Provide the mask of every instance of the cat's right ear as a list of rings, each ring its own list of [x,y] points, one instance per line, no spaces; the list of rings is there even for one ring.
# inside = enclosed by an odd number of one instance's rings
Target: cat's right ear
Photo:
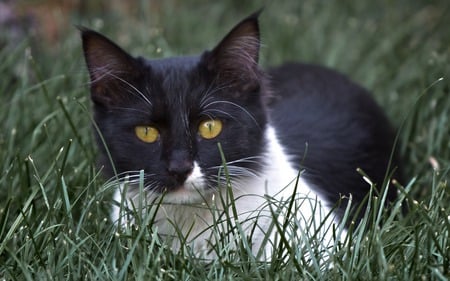
[[[91,88],[91,95],[94,102],[99,103],[105,106],[110,106],[119,102],[124,91],[119,89],[129,87],[130,83],[128,81],[132,76],[136,75],[137,63],[135,59],[110,40],[99,33],[83,27],[78,27],[81,33],[82,43],[85,59],[90,76]]]
[[[204,53],[202,59],[209,71],[215,73],[221,82],[238,87],[244,90],[251,90],[258,87],[261,76],[261,72],[258,66],[260,43],[260,34],[259,30],[258,17],[261,12],[261,9],[243,20],[234,27],[220,42],[213,50]]]

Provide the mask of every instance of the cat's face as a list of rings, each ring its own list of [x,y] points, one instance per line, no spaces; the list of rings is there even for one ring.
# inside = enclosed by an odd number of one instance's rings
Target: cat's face
[[[265,97],[267,93],[264,76],[258,67],[259,35],[257,19],[256,14],[242,21],[212,50],[198,57],[181,57],[158,60],[148,60],[132,57],[102,35],[86,29],[82,29],[83,47],[91,79],[91,94],[94,105],[94,117],[102,135],[97,138],[105,167],[109,176],[117,174],[122,178],[126,176],[135,181],[140,170],[144,170],[146,191],[159,194],[167,191],[166,197],[178,202],[191,202],[218,188],[226,182],[225,175],[227,171],[232,181],[244,180],[257,174],[261,168],[265,144],[263,136],[266,124]],[[224,160],[228,163],[225,170],[222,165]],[[222,158],[218,143],[223,153]]]

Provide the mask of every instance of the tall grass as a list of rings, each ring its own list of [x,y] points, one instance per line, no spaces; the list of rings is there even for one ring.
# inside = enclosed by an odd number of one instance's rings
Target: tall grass
[[[61,28],[63,36],[55,43],[50,44],[30,33],[17,40],[4,33],[0,37],[0,119],[1,123],[0,142],[0,279],[9,280],[231,280],[267,279],[272,280],[447,280],[450,275],[450,200],[448,183],[450,166],[450,103],[449,86],[450,64],[450,5],[443,1],[304,1],[267,1],[261,19],[263,43],[261,61],[263,65],[274,65],[286,60],[298,60],[323,64],[338,69],[373,91],[374,96],[399,129],[399,146],[407,177],[398,184],[402,192],[389,213],[383,209],[382,198],[373,198],[361,224],[351,224],[347,241],[330,249],[330,259],[324,262],[314,250],[315,240],[294,248],[281,241],[277,248],[283,257],[269,263],[257,260],[249,252],[245,243],[235,250],[227,249],[227,243],[220,245],[223,255],[212,261],[198,260],[187,247],[175,254],[158,238],[151,226],[143,224],[125,229],[116,229],[108,219],[113,184],[101,177],[101,168],[95,165],[96,151],[92,138],[87,76],[82,58],[79,38],[75,28],[66,25]],[[183,1],[136,2],[125,10],[100,8],[110,5],[93,5],[87,14],[74,12],[70,15],[74,24],[86,25],[109,35],[134,54],[155,57],[197,53],[214,45],[235,23],[261,6],[259,1],[236,1],[208,3],[199,0]],[[274,225],[274,229],[283,233],[283,225]],[[402,205],[408,205],[409,212],[402,214]],[[297,239],[286,236],[285,242]]]

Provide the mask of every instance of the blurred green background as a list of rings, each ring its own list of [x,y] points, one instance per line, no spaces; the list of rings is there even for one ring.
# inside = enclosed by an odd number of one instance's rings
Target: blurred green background
[[[403,186],[408,186],[411,211],[408,220],[392,221],[381,230],[374,227],[368,239],[359,238],[356,249],[341,255],[342,261],[325,267],[332,271],[311,270],[301,274],[289,266],[261,270],[258,263],[254,269],[247,263],[210,266],[206,269],[220,280],[225,276],[239,276],[245,281],[264,272],[273,279],[288,280],[289,273],[294,272],[294,280],[316,277],[319,281],[338,276],[353,280],[406,280],[420,276],[424,280],[443,280],[450,271],[449,207],[450,134],[450,1],[438,0],[347,0],[335,1],[315,0],[229,1],[171,0],[149,1],[110,1],[2,0],[0,6],[0,277],[34,280],[60,278],[97,279],[129,275],[131,279],[156,273],[174,280],[205,280],[205,267],[195,260],[169,254],[165,258],[147,261],[148,236],[120,236],[107,219],[110,206],[110,187],[101,176],[101,167],[95,166],[96,150],[92,136],[88,78],[76,25],[82,25],[103,33],[134,55],[156,58],[199,53],[214,46],[238,21],[264,6],[260,19],[262,38],[261,65],[268,66],[292,60],[322,64],[341,71],[370,90],[396,126],[400,128],[398,149],[403,159],[406,176]],[[135,255],[127,255],[130,245],[138,246]],[[128,263],[135,267],[127,270]]]

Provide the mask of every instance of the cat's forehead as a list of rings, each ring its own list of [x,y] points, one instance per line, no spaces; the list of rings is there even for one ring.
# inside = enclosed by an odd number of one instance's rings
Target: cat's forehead
[[[149,75],[146,80],[146,81],[153,90],[156,97],[167,104],[171,104],[173,100],[179,101],[180,98],[190,100],[195,99],[196,95],[194,89],[202,88],[204,82],[198,68],[200,58],[193,56],[188,56],[184,57],[177,57],[162,59],[150,60],[146,60],[145,63],[150,70]]]
[[[150,60],[143,61],[149,70],[149,74],[146,78],[144,83],[148,84],[149,93],[149,97],[152,101],[154,111],[169,112],[181,112],[190,111],[196,107],[202,95],[205,82],[198,70],[200,58],[195,56],[178,57]]]
[[[153,71],[157,73],[178,72],[183,72],[190,71],[198,65],[200,58],[197,56],[179,56],[181,57],[176,57],[157,59],[146,59],[145,64],[150,67]]]
[[[193,56],[184,56],[182,57],[176,57],[152,60],[146,60],[145,63],[151,69],[150,73],[149,82],[153,84],[159,84],[159,87],[168,92],[177,91],[191,87],[191,84],[197,82],[198,74],[199,57]]]

